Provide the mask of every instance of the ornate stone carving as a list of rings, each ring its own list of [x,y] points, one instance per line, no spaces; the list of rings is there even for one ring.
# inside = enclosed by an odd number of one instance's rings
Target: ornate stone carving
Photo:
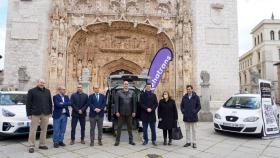
[[[30,77],[27,73],[27,68],[25,66],[21,66],[20,68],[19,66],[18,73],[18,80],[20,81],[27,82],[30,78]]]
[[[19,66],[18,73],[18,78],[19,84],[18,89],[20,90],[24,90],[25,84],[27,82],[30,80],[30,76],[27,74],[27,70],[26,66],[21,66],[20,68]]]
[[[189,2],[185,0],[180,1],[180,6],[177,5],[177,1],[165,0],[66,0],[53,0],[53,7],[50,14],[51,27],[49,38],[49,63],[48,67],[49,71],[49,87],[55,89],[58,83],[57,80],[60,77],[67,80],[60,80],[66,83],[67,89],[72,92],[75,88],[82,76],[82,72],[84,68],[89,69],[89,78],[90,84],[99,84],[101,89],[105,89],[107,84],[106,78],[113,72],[121,70],[128,71],[137,74],[146,73],[155,54],[161,47],[168,47],[172,49],[176,49],[175,56],[176,60],[170,64],[170,67],[163,78],[164,85],[160,83],[159,94],[166,87],[170,87],[170,92],[177,96],[181,96],[184,86],[192,81],[192,44],[191,40],[192,32],[191,19],[189,7]],[[181,76],[176,80],[172,76]],[[173,45],[173,41],[180,44]],[[173,24],[177,25],[173,29]],[[179,93],[175,93],[176,88]]]

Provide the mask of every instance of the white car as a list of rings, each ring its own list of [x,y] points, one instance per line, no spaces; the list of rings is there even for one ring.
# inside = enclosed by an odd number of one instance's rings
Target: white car
[[[255,134],[261,137],[263,134],[263,121],[262,117],[261,102],[260,104],[261,99],[259,94],[239,94],[233,96],[225,102],[223,106],[214,114],[214,127],[215,131],[222,131],[249,134]],[[273,104],[274,114],[277,119],[277,124],[279,121],[279,115],[276,104],[272,101]]]
[[[31,122],[27,117],[26,112],[26,108],[27,92],[19,91],[0,91],[0,136],[2,137],[6,136],[21,135],[28,134],[29,132],[30,122]],[[52,133],[53,129],[53,122],[52,118],[50,118],[48,128],[48,133]],[[40,131],[40,127],[38,127],[38,132]]]

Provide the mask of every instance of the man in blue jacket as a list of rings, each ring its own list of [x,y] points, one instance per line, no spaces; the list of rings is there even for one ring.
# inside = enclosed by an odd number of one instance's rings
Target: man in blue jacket
[[[103,129],[104,111],[106,103],[106,99],[104,95],[99,93],[99,86],[96,85],[92,88],[94,89],[94,93],[93,94],[89,96],[88,104],[90,108],[89,118],[90,120],[90,135],[91,141],[90,146],[94,146],[95,134],[95,128],[97,124],[98,130],[98,143],[101,147],[102,145],[102,135]]]
[[[71,97],[72,114],[71,127],[71,138],[70,145],[76,144],[75,143],[75,139],[76,127],[78,123],[79,122],[80,122],[81,132],[81,144],[85,144],[84,137],[85,139],[85,134],[86,116],[87,112],[86,112],[88,105],[87,106],[88,100],[88,95],[84,93],[83,94],[83,90],[82,85],[78,85],[77,88],[77,92],[72,94]]]
[[[198,112],[199,112],[201,108],[200,99],[198,95],[193,91],[193,87],[190,85],[186,85],[187,93],[183,96],[181,104],[181,111],[183,114],[183,120],[185,124],[186,132],[186,144],[183,146],[186,147],[191,146],[191,143],[193,148],[196,148],[196,124],[198,121]]]
[[[66,129],[67,122],[67,118],[70,116],[68,106],[71,106],[71,103],[69,98],[66,94],[66,90],[65,87],[62,86],[58,88],[58,92],[59,92],[57,95],[53,96],[54,109],[53,114],[53,123],[54,131],[53,138],[54,148],[58,148],[60,146],[65,146],[65,144],[63,142],[64,136]]]

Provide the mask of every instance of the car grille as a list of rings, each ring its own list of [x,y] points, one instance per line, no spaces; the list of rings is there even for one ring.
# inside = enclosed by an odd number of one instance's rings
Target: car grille
[[[14,127],[8,122],[3,122],[2,129],[2,131],[7,131],[12,127]]]
[[[238,117],[234,116],[226,116],[226,120],[230,122],[236,122],[238,119]]]
[[[221,125],[221,128],[224,130],[232,131],[239,132],[244,128],[242,127],[232,127]]]
[[[247,127],[249,128],[244,128],[246,129],[242,132],[255,132],[256,131],[256,127]]]

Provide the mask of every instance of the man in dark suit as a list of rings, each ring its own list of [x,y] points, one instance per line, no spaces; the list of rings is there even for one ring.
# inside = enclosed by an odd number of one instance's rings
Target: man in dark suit
[[[155,111],[158,106],[158,103],[156,95],[151,91],[151,84],[149,83],[147,83],[145,90],[145,91],[140,97],[141,115],[140,117],[142,121],[143,125],[143,134],[144,140],[143,145],[147,145],[148,143],[148,127],[149,125],[151,129],[152,139],[152,144],[155,146],[157,146],[156,141],[156,116]]]
[[[193,148],[197,148],[196,141],[196,128],[198,120],[198,112],[199,112],[201,108],[200,99],[198,95],[194,92],[193,87],[192,85],[187,85],[186,88],[187,92],[183,97],[181,103],[181,111],[183,115],[183,120],[185,124],[186,132],[186,139],[187,143],[183,146],[186,147],[188,147],[192,145]]]
[[[95,128],[97,123],[98,131],[98,143],[101,147],[102,143],[102,139],[103,125],[104,115],[104,111],[106,104],[106,100],[104,95],[99,93],[99,86],[96,85],[92,88],[94,89],[94,93],[93,94],[89,96],[88,104],[90,108],[89,119],[90,117],[90,133],[91,141],[90,146],[94,146],[95,132]]]
[[[75,136],[77,123],[80,122],[81,130],[81,144],[85,144],[84,137],[85,139],[85,130],[86,118],[86,114],[88,99],[88,95],[84,93],[83,92],[82,85],[78,85],[77,88],[77,92],[72,94],[71,97],[72,114],[71,127],[71,140],[70,145],[73,145],[75,142]]]
[[[54,148],[58,148],[60,146],[65,146],[65,144],[63,142],[67,124],[67,119],[70,115],[69,111],[68,106],[71,106],[71,103],[69,98],[66,94],[66,90],[65,87],[62,86],[58,88],[58,94],[54,96],[53,97],[54,108],[53,115],[53,125],[54,129],[53,138]]]

